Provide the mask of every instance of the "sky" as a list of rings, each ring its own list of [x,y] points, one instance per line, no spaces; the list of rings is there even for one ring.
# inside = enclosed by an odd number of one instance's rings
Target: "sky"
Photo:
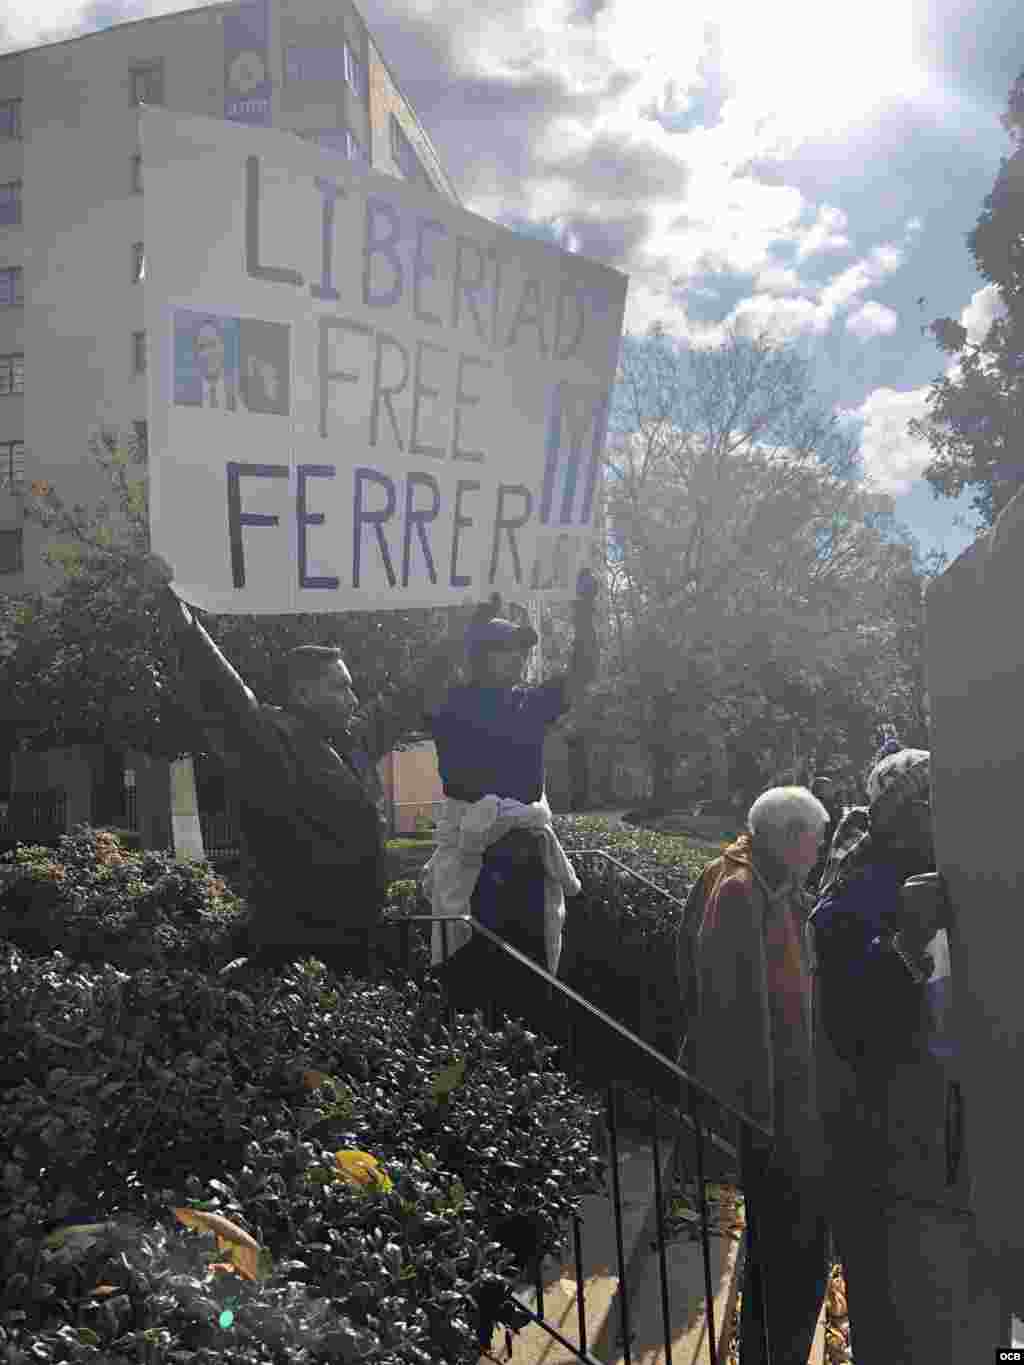
[[[714,346],[731,324],[797,343],[810,358],[815,392],[860,432],[864,477],[894,498],[895,515],[916,535],[923,552],[938,548],[953,558],[974,538],[970,496],[936,500],[922,474],[930,448],[905,434],[909,418],[925,416],[928,387],[954,367],[922,327],[937,316],[958,318],[977,341],[1000,310],[996,292],[977,273],[965,242],[1011,142],[999,123],[1011,84],[1024,66],[1024,10],[1013,0],[968,7],[964,0],[867,0],[848,7],[796,0],[756,7],[742,0],[458,0],[356,0],[383,55],[427,128],[468,209],[612,266],[630,276],[625,328],[641,334],[654,321],[694,347]],[[150,0],[6,0],[0,15],[0,50],[18,49],[187,6]]]

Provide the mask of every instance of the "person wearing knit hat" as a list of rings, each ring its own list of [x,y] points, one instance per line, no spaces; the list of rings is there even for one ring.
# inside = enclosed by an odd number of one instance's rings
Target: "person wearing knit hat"
[[[588,569],[580,573],[574,607],[575,635],[570,670],[536,685],[523,683],[525,667],[538,636],[520,609],[516,621],[502,614],[499,596],[478,608],[464,638],[466,681],[455,686],[439,675],[427,689],[424,718],[436,745],[445,802],[438,824],[438,846],[424,873],[423,885],[436,916],[468,913],[552,973],[558,972],[566,895],[579,894],[579,882],[555,835],[544,789],[544,743],[547,730],[580,698],[597,670],[597,640],[593,614],[598,582]],[[496,975],[507,977],[511,969],[505,956],[499,968],[489,941],[463,924],[435,924],[431,955],[457,1008],[472,1009],[495,1000]]]
[[[834,884],[842,871],[854,866],[882,842],[893,852],[907,844],[910,857],[916,862],[922,854],[930,864],[933,859],[930,806],[930,752],[925,750],[903,747],[896,738],[890,738],[883,745],[865,779],[868,806],[855,806],[846,811],[836,828],[817,890],[819,898]],[[874,833],[875,846],[864,843],[869,833]]]
[[[912,1365],[925,1361],[956,1365],[957,1307],[969,1294],[966,1233],[956,1211],[967,1205],[966,1177],[949,1129],[950,1095],[958,1096],[953,1049],[936,1049],[929,1012],[931,963],[924,948],[939,952],[937,931],[945,925],[941,878],[936,876],[931,809],[931,758],[929,750],[903,747],[880,754],[867,776],[868,826],[840,856],[810,921],[815,965],[814,1003],[818,1098],[825,1140],[827,1209],[846,1281],[852,1352],[856,1360]]]

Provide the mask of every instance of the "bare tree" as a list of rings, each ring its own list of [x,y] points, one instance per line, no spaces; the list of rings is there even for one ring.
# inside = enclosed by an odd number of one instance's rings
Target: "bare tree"
[[[880,609],[893,566],[911,552],[894,532],[890,503],[851,479],[858,466],[857,442],[816,402],[808,377],[808,362],[792,348],[733,331],[714,350],[692,351],[656,327],[644,338],[624,338],[607,458],[608,569],[615,683],[625,730],[648,748],[656,803],[668,803],[679,756],[699,748],[710,753],[716,798],[729,794],[727,731],[746,695],[756,695],[758,661],[783,658],[813,672],[841,656],[848,632]]]

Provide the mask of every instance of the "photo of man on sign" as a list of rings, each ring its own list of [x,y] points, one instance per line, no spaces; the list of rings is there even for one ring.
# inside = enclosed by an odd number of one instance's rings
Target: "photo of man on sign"
[[[252,413],[288,414],[290,410],[289,399],[289,330],[287,325],[250,319],[239,319],[238,324],[239,352],[239,393],[246,410]]]
[[[180,308],[174,314],[174,402],[179,405],[231,412],[241,409],[253,413],[289,415],[289,329],[286,324],[198,313]]]
[[[174,402],[182,405],[231,411],[237,408],[238,376],[238,324],[236,319],[195,313],[189,310],[179,310],[175,313],[174,378]]]

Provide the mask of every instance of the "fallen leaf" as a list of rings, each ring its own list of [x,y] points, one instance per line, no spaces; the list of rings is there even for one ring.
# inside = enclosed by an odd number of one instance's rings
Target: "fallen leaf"
[[[461,1059],[444,1068],[433,1076],[431,1082],[431,1092],[435,1103],[439,1103],[448,1098],[451,1092],[463,1082],[466,1065],[465,1059]]]
[[[393,1184],[389,1177],[380,1168],[375,1157],[371,1154],[357,1149],[346,1149],[335,1152],[335,1160],[339,1177],[351,1184],[365,1188],[373,1188],[384,1193],[392,1191]]]
[[[184,1226],[198,1230],[214,1232],[219,1250],[227,1252],[240,1274],[247,1279],[254,1280],[260,1278],[260,1246],[249,1233],[221,1215],[200,1210],[185,1208],[173,1208],[174,1215]]]

